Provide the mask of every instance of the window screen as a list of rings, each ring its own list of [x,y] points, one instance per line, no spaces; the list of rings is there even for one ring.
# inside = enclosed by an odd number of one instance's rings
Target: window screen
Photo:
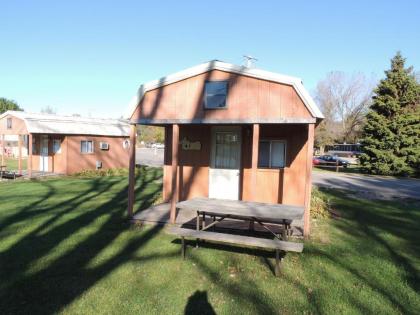
[[[61,153],[61,140],[59,139],[53,139],[53,152],[54,154]]]
[[[239,161],[240,157],[239,152],[239,139],[237,133],[223,132],[216,132],[215,156],[214,167],[221,169],[235,169],[239,168]]]
[[[228,85],[227,81],[213,81],[211,82],[206,82],[205,85],[205,108],[213,109],[220,108],[226,108],[227,89],[227,85]]]
[[[81,141],[81,153],[93,153],[93,141]]]
[[[260,140],[259,144],[258,167],[265,168],[281,168],[285,167],[285,142],[277,140]]]

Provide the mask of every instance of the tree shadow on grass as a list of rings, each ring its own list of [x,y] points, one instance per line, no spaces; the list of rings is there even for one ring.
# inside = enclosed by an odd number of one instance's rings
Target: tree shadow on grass
[[[351,251],[361,255],[366,254],[372,256],[375,252],[380,254],[373,259],[383,262],[388,261],[401,270],[401,279],[397,279],[398,282],[405,282],[417,293],[420,289],[420,283],[419,270],[413,261],[413,257],[419,257],[420,247],[419,229],[420,214],[414,209],[419,208],[420,203],[416,201],[385,202],[377,200],[373,201],[351,198],[336,190],[327,190],[328,194],[333,197],[332,206],[340,212],[341,219],[333,221],[337,228],[344,232],[344,237],[348,238],[347,242],[352,246]],[[365,272],[363,267],[354,265],[343,256],[317,250],[313,250],[311,254],[320,256],[342,270],[350,273],[395,306],[402,313],[412,313],[411,306],[395,296],[394,282],[386,280],[386,274],[381,280]]]
[[[0,285],[0,307],[1,313],[25,314],[51,314],[59,311],[113,270],[130,259],[134,252],[146,244],[162,228],[157,226],[133,238],[118,250],[116,254],[107,260],[93,267],[89,267],[89,263],[116,238],[127,230],[129,224],[125,217],[127,202],[127,185],[116,188],[117,181],[103,182],[99,179],[92,181],[90,189],[74,197],[62,202],[53,204],[43,210],[60,209],[21,239],[0,254],[2,281]],[[150,206],[157,198],[161,189],[160,185],[150,184],[161,176],[153,170],[139,176],[136,189],[138,193],[136,206],[143,207]],[[61,253],[41,270],[31,271],[32,265],[44,256],[52,254],[60,243],[69,239],[83,229],[93,227],[98,229],[91,232],[89,236],[81,240]],[[112,190],[109,199],[85,211],[76,208],[89,201],[93,204],[97,197]],[[22,220],[27,213],[26,207],[21,215],[12,216],[17,220]],[[70,215],[68,220],[59,220],[65,215]],[[97,219],[101,219],[101,223],[93,224]],[[11,217],[6,220],[12,225]]]

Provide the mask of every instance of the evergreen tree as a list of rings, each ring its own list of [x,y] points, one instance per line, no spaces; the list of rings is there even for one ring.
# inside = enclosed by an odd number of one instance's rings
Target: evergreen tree
[[[0,115],[8,110],[13,110],[22,111],[23,109],[19,107],[19,106],[15,101],[7,99],[3,97],[0,97]]]
[[[381,80],[374,92],[373,101],[366,118],[366,124],[363,131],[363,153],[360,158],[362,169],[367,172],[375,174],[392,175],[420,175],[420,86],[414,76],[412,67],[405,68],[405,58],[398,52],[391,62],[391,69],[385,72],[386,78]]]

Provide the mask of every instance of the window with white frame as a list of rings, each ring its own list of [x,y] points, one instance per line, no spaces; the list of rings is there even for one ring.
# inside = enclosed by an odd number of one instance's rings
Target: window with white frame
[[[7,129],[12,129],[12,118],[7,118],[6,122],[7,126]]]
[[[286,145],[285,141],[279,140],[260,140],[259,144],[258,167],[265,168],[281,168],[285,167],[286,155]]]
[[[61,139],[53,139],[53,153],[56,154],[60,154],[61,152]]]
[[[227,108],[226,98],[227,100],[227,93],[228,81],[206,81],[205,86],[204,105],[206,109],[210,109]]]
[[[81,143],[81,153],[93,153],[93,141],[91,140],[82,140]]]

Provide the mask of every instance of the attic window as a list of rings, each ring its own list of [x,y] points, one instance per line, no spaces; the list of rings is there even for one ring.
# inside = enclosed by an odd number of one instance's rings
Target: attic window
[[[227,91],[228,81],[209,81],[205,83],[205,90],[204,105],[206,109],[211,109],[226,108]]]
[[[7,118],[7,129],[12,129],[12,118]]]

